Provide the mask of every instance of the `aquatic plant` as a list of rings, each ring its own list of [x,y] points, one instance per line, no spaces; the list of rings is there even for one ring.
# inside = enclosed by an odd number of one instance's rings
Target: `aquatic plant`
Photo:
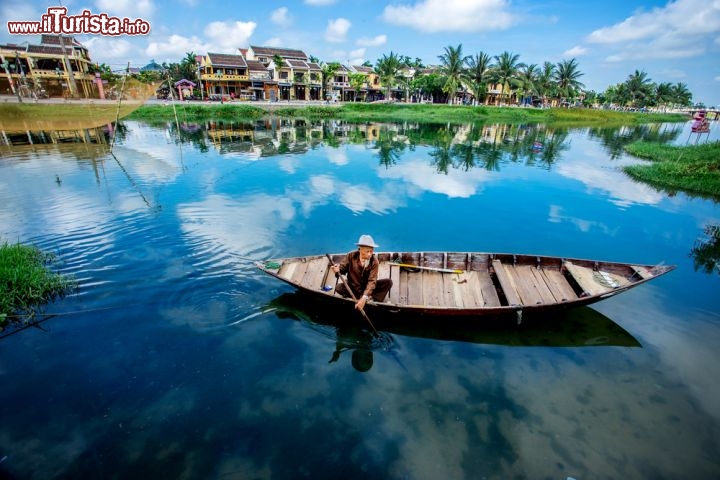
[[[4,242],[0,246],[0,328],[9,322],[16,321],[25,321],[33,319],[43,305],[66,294],[77,287],[77,281],[71,276],[54,273],[49,267],[56,260],[53,254],[42,252],[38,247]]]

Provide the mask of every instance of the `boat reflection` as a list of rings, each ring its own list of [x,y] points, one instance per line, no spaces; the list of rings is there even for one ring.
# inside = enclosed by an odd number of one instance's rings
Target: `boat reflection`
[[[380,335],[373,337],[372,331],[359,314],[345,306],[330,306],[316,301],[298,292],[284,293],[271,301],[268,307],[273,309],[279,318],[289,318],[301,321],[309,327],[326,334],[334,334],[340,349],[388,349],[392,342],[392,335],[439,340],[519,347],[579,347],[604,346],[641,347],[639,341],[608,317],[589,307],[583,307],[556,313],[551,316],[529,319],[519,325],[506,319],[468,318],[448,317],[440,320],[403,318],[399,319],[391,315],[383,317],[375,316],[371,319]]]

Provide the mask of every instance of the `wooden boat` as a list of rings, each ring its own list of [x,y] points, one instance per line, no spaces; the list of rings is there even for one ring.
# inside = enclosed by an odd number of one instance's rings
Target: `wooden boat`
[[[557,309],[586,305],[611,297],[671,271],[675,266],[635,264],[533,255],[453,252],[376,252],[379,263],[379,278],[392,278],[393,286],[384,302],[368,302],[364,310],[394,313],[413,313],[432,316],[461,315],[486,315],[499,316],[515,314],[519,322],[524,314],[544,313]],[[336,294],[337,279],[329,264],[327,255],[274,259],[256,263],[258,268],[266,273],[316,297],[331,301],[352,304],[353,300]],[[334,254],[330,257],[336,262],[342,261],[346,254]]]

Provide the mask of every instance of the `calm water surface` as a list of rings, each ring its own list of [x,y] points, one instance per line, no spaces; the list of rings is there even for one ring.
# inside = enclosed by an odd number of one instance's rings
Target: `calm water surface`
[[[477,126],[355,125],[333,122],[280,122],[153,125],[127,121],[118,130],[112,155],[105,144],[51,143],[52,135],[11,136],[15,146],[0,146],[0,238],[31,243],[59,255],[58,269],[79,279],[79,292],[47,307],[52,316],[37,327],[0,333],[0,478],[370,478],[413,479],[544,478],[553,479],[720,478],[720,299],[720,269],[699,252],[713,251],[705,230],[720,223],[720,207],[714,201],[654,189],[627,178],[618,167],[637,161],[623,154],[620,146],[635,138],[654,138],[678,144],[695,141],[686,124],[642,128],[554,130],[542,127]],[[516,252],[678,265],[677,270],[651,283],[587,308],[536,324],[491,325],[481,328],[387,328],[373,341],[354,312],[328,311],[309,304],[285,285],[258,272],[251,261],[272,257],[349,251],[361,233],[371,233],[384,250],[443,250]]]

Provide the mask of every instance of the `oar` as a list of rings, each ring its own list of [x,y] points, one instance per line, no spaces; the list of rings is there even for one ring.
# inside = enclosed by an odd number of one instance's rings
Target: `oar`
[[[342,274],[338,274],[339,278],[345,286],[351,297],[357,304],[357,300],[358,301],[350,287],[345,280]],[[369,318],[363,309],[358,309],[362,315],[367,321],[371,327],[374,333],[374,336],[378,337],[379,333],[378,332]],[[329,261],[331,266],[336,264],[327,252],[326,255]]]
[[[455,273],[460,274],[464,273],[464,270],[456,269],[450,269],[430,267],[426,267],[414,265],[410,264],[396,263],[391,262],[390,265],[402,267],[433,271],[445,273]]]

